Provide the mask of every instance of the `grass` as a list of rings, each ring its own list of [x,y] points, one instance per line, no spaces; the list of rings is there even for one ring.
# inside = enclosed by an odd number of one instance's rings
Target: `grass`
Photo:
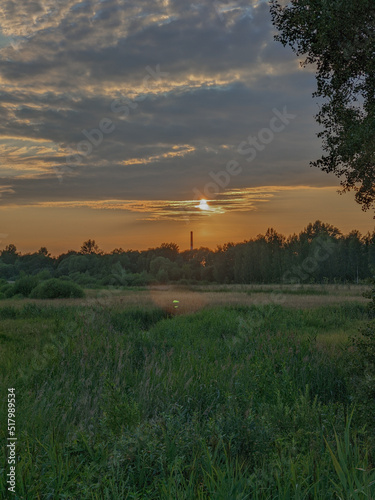
[[[3,399],[8,387],[16,387],[17,435],[17,498],[73,499],[272,499],[375,498],[371,428],[365,428],[353,403],[356,389],[352,387],[348,359],[350,353],[343,349],[348,335],[356,330],[367,318],[365,304],[349,301],[306,309],[269,304],[262,306],[236,302],[226,307],[207,305],[202,309],[185,311],[142,304],[125,306],[117,301],[84,303],[67,301],[44,305],[27,301],[15,301],[0,309],[0,373]],[[4,424],[0,428],[0,498],[9,498],[4,480],[6,471],[6,432]],[[0,422],[6,422],[5,408],[1,405]]]
[[[125,308],[140,307],[144,309],[156,307],[176,312],[172,306],[173,300],[179,300],[178,313],[184,314],[201,310],[205,308],[243,305],[247,306],[256,305],[273,305],[280,304],[287,307],[304,308],[314,308],[326,305],[334,305],[346,303],[360,303],[364,304],[368,302],[363,296],[364,292],[369,290],[369,286],[359,285],[303,285],[297,291],[295,285],[225,285],[199,286],[160,285],[134,289],[125,288],[97,289],[85,289],[86,299],[65,299],[43,300],[43,304],[56,307],[68,306],[105,307],[117,307]],[[41,305],[41,300],[11,298],[0,301],[0,307],[18,307],[22,308],[24,304]]]

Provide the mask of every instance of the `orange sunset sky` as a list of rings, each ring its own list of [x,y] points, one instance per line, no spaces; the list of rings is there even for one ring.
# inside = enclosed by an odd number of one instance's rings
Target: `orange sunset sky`
[[[54,1],[27,2],[21,10],[11,1],[0,4],[0,103],[2,119],[0,123],[0,249],[13,242],[21,252],[34,251],[45,245],[52,254],[79,248],[84,239],[93,238],[105,252],[120,246],[125,249],[143,249],[174,241],[183,249],[188,248],[190,230],[194,231],[195,245],[212,247],[230,241],[239,242],[265,232],[269,226],[286,235],[300,231],[309,223],[318,219],[336,226],[345,233],[357,228],[363,234],[374,229],[373,212],[365,212],[355,203],[353,194],[338,195],[339,179],[309,166],[310,161],[318,159],[322,153],[315,117],[320,104],[311,97],[315,89],[315,77],[311,69],[302,69],[293,53],[273,40],[274,33],[266,1],[206,2],[194,4],[180,0],[140,1]],[[199,205],[200,198],[207,198],[207,205]]]

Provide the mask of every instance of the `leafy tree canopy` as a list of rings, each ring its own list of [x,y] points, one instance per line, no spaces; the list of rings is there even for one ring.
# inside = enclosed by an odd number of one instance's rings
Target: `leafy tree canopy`
[[[270,7],[273,23],[280,32],[274,37],[285,46],[289,44],[298,56],[305,56],[302,66],[312,65],[316,66],[317,90],[313,95],[324,99],[324,103],[316,117],[323,130],[317,136],[322,138],[324,155],[310,164],[328,172],[334,172],[340,179],[343,192],[354,190],[357,202],[366,210],[375,206],[375,4],[374,0],[293,0],[286,2],[271,0]]]

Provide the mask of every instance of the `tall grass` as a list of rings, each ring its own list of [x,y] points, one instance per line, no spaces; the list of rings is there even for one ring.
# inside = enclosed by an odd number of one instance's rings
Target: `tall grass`
[[[6,340],[1,338],[0,362],[7,370],[1,370],[3,395],[7,386],[15,386],[17,393],[17,433],[18,437],[17,498],[150,499],[271,499],[373,498],[375,491],[371,469],[372,450],[368,442],[370,430],[362,429],[354,409],[347,360],[340,349],[319,342],[319,334],[330,335],[340,328],[364,321],[365,313],[363,306],[347,304],[310,311],[290,310],[279,307],[234,307],[207,309],[195,314],[175,316],[158,308],[121,310],[101,307],[52,308],[35,306],[0,310],[0,317],[7,323]],[[2,446],[0,496],[8,499],[5,481],[5,446]],[[7,436],[2,426],[0,435],[3,445]],[[34,356],[42,354],[43,363],[35,362]],[[5,423],[5,411],[1,408],[0,420]],[[24,370],[16,370],[20,359]]]

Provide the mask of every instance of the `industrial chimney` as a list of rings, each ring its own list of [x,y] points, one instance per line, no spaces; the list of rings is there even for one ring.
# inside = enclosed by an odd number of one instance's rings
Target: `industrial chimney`
[[[191,231],[190,234],[190,249],[192,252],[193,248],[193,231]]]

